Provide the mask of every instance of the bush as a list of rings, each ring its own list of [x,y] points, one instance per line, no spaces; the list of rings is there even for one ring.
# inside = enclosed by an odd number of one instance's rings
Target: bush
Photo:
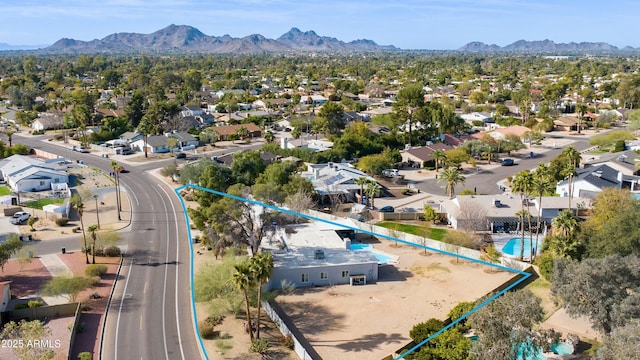
[[[407,195],[411,193],[411,190],[407,188],[403,189],[402,189],[401,193],[403,194],[401,195]]]
[[[108,246],[104,251],[104,255],[108,257],[117,257],[121,256],[121,251],[119,247],[115,246]]]
[[[224,315],[213,315],[208,317],[207,317],[204,321],[214,326],[221,325],[225,317]]]
[[[254,353],[265,354],[270,346],[270,344],[268,340],[262,339],[255,339],[252,344],[249,350],[249,351]]]
[[[410,332],[410,336],[414,342],[419,343],[444,327],[444,322],[438,319],[432,318],[427,321],[416,325],[413,328]]]
[[[285,347],[290,350],[293,350],[295,346],[295,343],[292,335],[290,334],[285,335],[287,336],[282,336],[281,340],[281,344]]]
[[[88,266],[87,266],[85,270],[85,274],[89,277],[100,277],[106,273],[108,269],[106,264],[92,264]]]
[[[78,354],[78,360],[92,360],[92,354],[89,352],[83,352]]]
[[[535,262],[539,269],[540,273],[546,280],[551,281],[551,277],[553,272],[554,261],[554,257],[551,253],[547,251],[535,258]]]
[[[69,221],[69,219],[67,218],[59,218],[55,220],[56,224],[57,225],[62,227],[67,225]]]
[[[24,309],[28,308],[28,304],[26,303],[20,303],[16,305],[15,305],[14,309],[17,310]]]
[[[205,339],[209,339],[213,337],[215,332],[214,331],[214,325],[206,321],[200,321],[199,324],[199,328],[200,336]]]
[[[29,308],[33,308],[40,307],[44,306],[44,303],[40,301],[36,300],[33,300],[29,301],[28,304],[27,304]]]

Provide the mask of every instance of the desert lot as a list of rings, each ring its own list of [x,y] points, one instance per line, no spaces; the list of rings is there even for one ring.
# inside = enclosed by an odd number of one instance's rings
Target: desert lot
[[[407,245],[384,241],[371,243],[377,249],[399,257],[398,264],[379,267],[379,283],[362,286],[343,285],[330,287],[296,289],[292,295],[279,295],[275,301],[280,305],[296,326],[323,359],[352,359],[357,358],[380,359],[394,352],[411,341],[408,334],[414,325],[434,317],[444,320],[450,309],[460,302],[476,300],[512,278],[516,274],[495,270],[487,266],[463,261],[444,255],[430,253],[424,254],[423,250]]]

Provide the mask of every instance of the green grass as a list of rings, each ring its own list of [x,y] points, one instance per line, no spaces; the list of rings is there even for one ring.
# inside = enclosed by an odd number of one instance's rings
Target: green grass
[[[9,187],[5,186],[1,186],[0,189],[0,196],[3,196],[11,194],[11,191]]]
[[[37,200],[31,201],[24,203],[24,206],[30,208],[41,209],[45,206],[51,204],[61,204],[65,201],[62,199],[41,199]]]
[[[426,237],[435,240],[441,241],[448,232],[447,229],[436,228],[432,228],[425,226],[384,221],[376,224],[377,225],[389,229],[391,229],[410,234],[418,236],[422,236],[426,235]]]

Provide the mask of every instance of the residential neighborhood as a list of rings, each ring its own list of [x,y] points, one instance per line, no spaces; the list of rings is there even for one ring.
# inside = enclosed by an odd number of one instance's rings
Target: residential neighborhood
[[[132,56],[84,54],[63,59],[54,57],[0,58],[0,168],[3,210],[1,254],[12,272],[0,272],[2,324],[29,318],[7,303],[37,301],[53,307],[45,286],[24,291],[19,270],[29,252],[48,277],[57,278],[54,269],[73,254],[88,267],[94,241],[111,242],[126,250],[112,279],[113,290],[97,315],[88,356],[111,358],[123,347],[141,359],[165,356],[146,342],[165,326],[159,313],[175,322],[169,338],[186,337],[166,347],[209,358],[249,358],[253,352],[284,358],[351,359],[366,342],[368,359],[429,358],[452,347],[459,347],[465,358],[481,359],[478,352],[532,345],[528,351],[537,359],[610,359],[599,355],[628,337],[639,316],[625,307],[638,290],[636,279],[639,179],[637,131],[640,127],[638,60],[607,57],[553,58],[499,55],[476,60],[467,55],[411,55],[381,52],[372,59],[345,54],[229,56],[211,61],[199,56]],[[575,301],[575,296],[590,296],[583,282],[593,281],[593,289],[607,288],[599,279],[616,278],[614,307],[605,318],[595,317],[605,300],[597,298],[589,308]],[[517,342],[495,336],[496,326],[482,321],[512,302],[527,304],[526,313],[508,313],[501,324],[523,338]],[[95,300],[88,291],[72,302],[65,315]],[[526,325],[509,324],[509,316],[531,319]],[[68,356],[80,356],[72,341],[66,341]],[[93,318],[79,310],[76,321]],[[26,63],[18,72],[10,62]],[[430,338],[441,329],[447,336]],[[48,251],[36,257],[32,249]]]

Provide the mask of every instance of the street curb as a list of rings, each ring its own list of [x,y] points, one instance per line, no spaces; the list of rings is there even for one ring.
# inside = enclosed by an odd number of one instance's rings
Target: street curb
[[[103,350],[103,343],[105,335],[107,318],[109,313],[109,311],[115,290],[124,260],[124,256],[121,255],[120,263],[116,272],[116,277],[113,284],[105,310],[103,320],[101,326],[101,334],[100,341],[98,358],[101,359],[104,357],[102,356]]]

